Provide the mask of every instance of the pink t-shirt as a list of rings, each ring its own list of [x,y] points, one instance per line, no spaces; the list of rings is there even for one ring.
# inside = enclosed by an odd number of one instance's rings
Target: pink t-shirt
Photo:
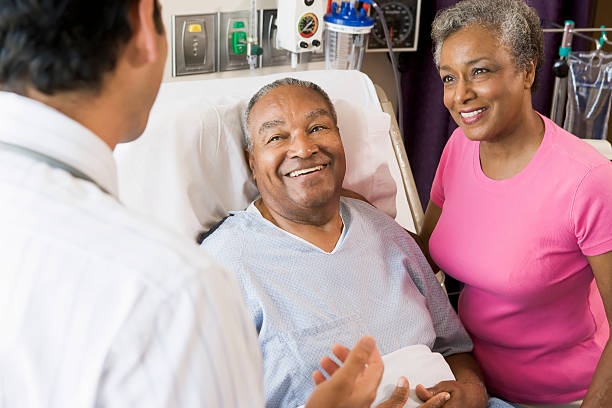
[[[587,144],[544,117],[546,131],[542,143],[532,160],[518,175],[505,180],[491,180],[482,171],[479,159],[479,143],[468,140],[460,128],[455,131],[446,145],[433,183],[431,198],[443,211],[430,240],[430,250],[433,258],[442,270],[466,284],[459,301],[459,314],[474,343],[474,353],[484,372],[489,391],[508,400],[527,403],[561,403],[583,399],[609,334],[602,302],[594,284],[593,273],[585,256],[593,256],[612,251],[612,164]]]

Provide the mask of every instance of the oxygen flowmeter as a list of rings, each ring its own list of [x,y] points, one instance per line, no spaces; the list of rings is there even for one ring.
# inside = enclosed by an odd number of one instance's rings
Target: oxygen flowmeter
[[[323,20],[327,7],[327,0],[278,0],[277,29],[277,40],[280,47],[293,53],[312,52],[322,47],[323,37]]]

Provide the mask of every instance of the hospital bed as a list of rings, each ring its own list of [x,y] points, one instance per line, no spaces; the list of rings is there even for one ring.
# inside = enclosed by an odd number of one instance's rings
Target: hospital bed
[[[415,232],[422,224],[423,212],[392,107],[383,90],[374,85],[366,75],[356,71],[305,71],[254,77],[163,83],[151,113],[147,129],[138,140],[116,147],[115,154],[119,178],[119,194],[121,202],[194,239],[201,233],[208,230],[231,211],[244,209],[258,194],[247,164],[242,145],[241,116],[251,96],[261,87],[275,80],[289,76],[317,83],[328,93],[337,110],[340,133],[345,149],[347,166],[344,187],[361,194],[370,202],[391,216],[406,229]],[[416,345],[403,348],[385,356],[385,374],[377,395],[378,402],[388,398],[400,374],[410,378],[413,384],[433,385],[442,380],[454,378],[447,364],[439,354],[431,353],[427,347]],[[420,405],[413,391],[406,408]]]
[[[374,85],[366,75],[357,71],[305,71],[262,76],[163,83],[150,116],[148,125],[142,136],[134,142],[117,146],[115,154],[119,176],[119,199],[129,207],[145,214],[193,239],[200,233],[209,229],[231,211],[244,209],[258,194],[247,164],[242,146],[241,116],[251,96],[265,84],[288,76],[317,83],[328,93],[338,113],[338,123],[347,158],[347,171],[343,187],[361,194],[370,202],[391,216],[406,229],[416,232],[422,224],[423,212],[391,104],[382,89]]]

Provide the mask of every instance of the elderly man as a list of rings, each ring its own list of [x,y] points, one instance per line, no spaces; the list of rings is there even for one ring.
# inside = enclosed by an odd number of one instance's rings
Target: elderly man
[[[257,328],[264,359],[264,384],[267,407],[301,405],[312,388],[310,373],[319,366],[319,357],[331,340],[351,345],[367,332],[376,338],[382,353],[389,353],[409,345],[424,344],[445,356],[457,380],[439,384],[431,390],[418,389],[420,399],[427,399],[443,391],[450,393],[449,407],[485,407],[487,399],[478,368],[470,354],[472,344],[418,247],[409,235],[389,217],[364,202],[340,196],[345,172],[345,157],[333,106],[325,92],[315,84],[288,78],[265,86],[251,99],[244,116],[245,145],[250,166],[261,196],[244,211],[233,213],[203,240],[202,247],[238,276],[250,315]]]
[[[144,129],[160,84],[166,57],[166,38],[157,0],[39,0],[2,2],[0,8],[0,270],[0,402],[2,408],[48,407],[259,407],[264,403],[260,352],[234,277],[203,253],[192,243],[156,226],[122,206],[117,196],[117,177],[112,151],[116,144],[136,139]],[[313,407],[370,407],[382,372],[382,363],[372,338],[364,338],[351,352],[337,345],[335,351],[345,363],[327,382],[317,376],[318,386],[309,404]]]

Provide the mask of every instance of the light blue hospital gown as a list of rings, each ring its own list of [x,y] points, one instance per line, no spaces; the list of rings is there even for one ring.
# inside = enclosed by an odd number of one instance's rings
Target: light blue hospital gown
[[[261,216],[253,204],[245,211],[236,212],[222,223],[202,244],[205,250],[238,276],[249,312],[256,327],[263,354],[266,407],[294,407],[304,404],[314,387],[311,376],[321,357],[330,353],[331,346],[337,342],[352,347],[362,335],[373,335],[383,355],[408,345],[424,344],[446,356],[472,350],[472,343],[416,243],[393,219],[366,203],[343,197],[340,206],[344,229],[335,249],[329,253],[277,227]]]

